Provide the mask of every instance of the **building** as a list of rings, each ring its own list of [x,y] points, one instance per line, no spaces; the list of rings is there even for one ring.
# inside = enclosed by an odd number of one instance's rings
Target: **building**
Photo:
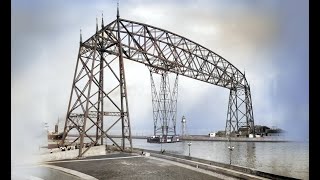
[[[255,131],[256,135],[260,135],[261,137],[266,136],[280,136],[284,135],[285,131],[279,128],[274,127],[270,128],[266,126],[256,125],[255,127]]]
[[[249,127],[243,126],[239,128],[238,131],[238,135],[241,137],[248,137],[248,132],[250,131]]]
[[[276,128],[272,129],[268,129],[266,135],[267,136],[283,136],[286,131],[283,130],[279,128]]]
[[[212,132],[208,134],[210,138],[211,137],[215,137],[216,135],[216,133]]]
[[[255,133],[256,135],[260,135],[261,137],[266,136],[267,136],[267,133],[270,128],[266,126],[256,125],[255,128]]]
[[[218,137],[225,137],[225,131],[219,131],[215,133],[215,136]]]

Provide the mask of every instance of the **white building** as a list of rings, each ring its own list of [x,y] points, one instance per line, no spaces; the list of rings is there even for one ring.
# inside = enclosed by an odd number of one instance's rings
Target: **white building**
[[[211,132],[210,134],[209,132],[209,137],[215,137],[216,135],[216,133],[215,132]]]

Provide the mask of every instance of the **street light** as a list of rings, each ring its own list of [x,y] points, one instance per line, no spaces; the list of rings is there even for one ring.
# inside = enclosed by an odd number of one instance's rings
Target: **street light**
[[[188,143],[189,149],[189,158],[190,156],[190,147],[192,143],[190,142]]]
[[[232,146],[228,146],[229,151],[230,153],[229,158],[230,156],[230,166],[231,164],[231,152],[233,151],[234,147],[235,146],[230,147]]]

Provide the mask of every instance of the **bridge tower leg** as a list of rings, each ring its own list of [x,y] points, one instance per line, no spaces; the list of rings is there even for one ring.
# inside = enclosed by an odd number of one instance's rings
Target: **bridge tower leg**
[[[237,108],[237,91],[233,90],[230,90],[229,100],[228,107],[227,116],[226,127],[225,129],[226,135],[231,136],[231,134],[236,132],[237,130],[238,132],[238,125]]]
[[[226,125],[225,129],[226,135],[230,136],[234,136],[238,134],[241,136],[247,136],[252,133],[253,135],[254,133],[254,125],[253,114],[251,96],[250,89],[249,85],[246,85],[246,86],[239,88],[230,89],[229,101],[228,106]]]
[[[175,135],[177,134],[176,126],[177,110],[177,106],[178,90],[178,75],[176,75],[176,76],[173,89],[172,91],[171,100],[170,117],[172,124],[174,133],[173,131],[174,136]]]
[[[79,51],[73,79],[63,135],[60,145],[79,145],[79,153],[78,157],[82,157],[91,147],[97,145],[99,141],[103,144],[106,137],[117,147],[122,151],[132,151],[132,144],[130,120],[129,115],[128,100],[124,67],[123,53],[121,41],[123,37],[119,29],[113,34],[107,34],[102,31],[97,31],[95,35],[87,41],[83,42],[81,37]],[[67,141],[68,135],[73,129],[77,130],[78,134],[73,141]],[[121,143],[120,145],[112,138],[108,134],[112,132],[114,136],[121,131]],[[104,82],[106,73],[108,80],[108,87],[104,86]],[[113,48],[114,54],[106,53],[109,48]],[[119,18],[117,24],[119,28]]]
[[[249,85],[247,86],[245,86],[245,96],[246,112],[245,110],[246,114],[246,118],[248,126],[250,126],[249,132],[247,133],[251,133],[254,134],[255,137],[255,130],[254,121],[253,112],[252,103],[250,87]]]
[[[151,85],[152,101],[153,112],[154,128],[154,136],[158,135],[157,134],[157,125],[159,118],[159,100],[158,95],[157,93],[155,84],[151,70],[150,71],[150,77]]]

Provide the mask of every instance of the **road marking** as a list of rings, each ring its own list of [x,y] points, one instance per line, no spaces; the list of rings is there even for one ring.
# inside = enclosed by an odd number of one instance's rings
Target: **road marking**
[[[126,159],[138,157],[145,157],[143,156],[138,155],[136,156],[122,157],[106,158],[94,159],[90,159],[74,160],[59,161],[45,162],[43,163],[48,164],[57,163],[68,162],[74,162],[89,161],[100,161],[105,160],[120,159]]]

